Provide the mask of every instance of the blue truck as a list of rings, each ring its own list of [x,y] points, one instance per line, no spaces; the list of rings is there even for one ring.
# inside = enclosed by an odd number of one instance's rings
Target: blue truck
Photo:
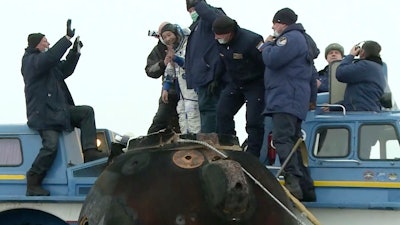
[[[26,172],[30,167],[38,152],[41,147],[41,139],[37,131],[32,130],[25,124],[9,124],[0,126],[0,224],[21,225],[36,224],[47,225],[56,225],[77,224],[77,220],[81,207],[86,195],[95,181],[107,164],[107,158],[101,159],[87,163],[83,163],[80,140],[79,129],[77,129],[72,132],[64,132],[60,135],[59,140],[58,153],[51,169],[44,180],[43,186],[51,192],[51,196],[25,196],[26,188]],[[99,150],[110,153],[111,143],[116,142],[115,138],[120,136],[116,133],[106,129],[97,129],[97,143]]]
[[[321,222],[313,224],[333,225],[342,224],[367,225],[378,224],[397,225],[400,217],[400,113],[395,104],[392,109],[384,109],[381,113],[369,112],[346,112],[346,110],[324,113],[318,110],[311,110],[302,126],[303,138],[300,145],[304,151],[304,161],[308,168],[313,179],[316,192],[316,201],[303,203]],[[58,153],[53,166],[44,180],[44,187],[51,191],[51,196],[25,196],[26,186],[25,173],[30,167],[41,146],[41,139],[38,133],[28,128],[26,124],[0,125],[0,225],[77,225],[84,201],[98,178],[107,165],[106,158],[87,163],[83,163],[78,129],[70,133],[63,132],[60,136]],[[107,129],[99,129],[97,135],[99,149],[109,153],[113,142],[118,142],[120,135]],[[343,97],[343,85],[331,80],[331,91],[329,95],[323,94],[318,96],[320,107],[324,103],[333,103]],[[275,175],[282,167],[270,142],[267,152],[261,153],[267,157],[263,164]],[[86,207],[84,213],[91,216],[91,210],[104,206],[91,201],[90,208]],[[334,73],[336,64],[332,64],[332,73]],[[89,225],[87,221],[81,225]],[[336,76],[331,75],[332,80]]]

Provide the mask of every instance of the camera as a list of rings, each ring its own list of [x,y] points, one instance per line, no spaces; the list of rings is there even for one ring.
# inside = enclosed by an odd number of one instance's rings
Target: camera
[[[148,30],[148,36],[159,38],[159,35],[157,31],[152,30]]]

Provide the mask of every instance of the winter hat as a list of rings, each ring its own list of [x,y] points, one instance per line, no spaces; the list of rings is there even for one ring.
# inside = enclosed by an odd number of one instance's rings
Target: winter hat
[[[339,51],[341,54],[343,58],[344,54],[344,50],[343,46],[339,45],[341,44],[336,43],[332,43],[328,45],[325,50],[325,59],[326,59],[328,54],[329,54],[330,51],[335,50]]]
[[[198,0],[186,0],[186,3],[187,11],[191,8],[196,6],[195,5],[200,1]],[[206,3],[206,1],[204,0],[202,1]]]
[[[28,47],[32,47],[35,48],[40,42],[45,35],[41,33],[32,33],[28,35]]]
[[[277,11],[273,18],[273,23],[281,23],[285,24],[290,25],[296,22],[298,17],[292,9],[288,8],[284,8],[278,11]]]
[[[236,21],[227,16],[221,16],[214,20],[212,27],[214,33],[219,35],[222,34],[226,34],[234,31],[236,27],[237,24]]]
[[[361,48],[365,51],[366,57],[368,57],[375,56],[380,57],[381,46],[376,42],[374,41],[365,41]]]
[[[163,33],[167,31],[171,31],[172,32],[176,35],[177,35],[177,26],[173,24],[169,23],[165,24],[161,29],[160,35],[161,37]]]

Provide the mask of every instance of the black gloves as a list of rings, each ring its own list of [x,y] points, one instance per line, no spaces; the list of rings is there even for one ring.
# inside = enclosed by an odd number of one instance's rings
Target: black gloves
[[[71,38],[73,37],[75,33],[75,29],[71,29],[71,19],[68,19],[67,22],[67,26],[66,35]]]
[[[186,2],[187,10],[188,10],[193,7],[199,2],[202,0],[186,0]]]
[[[219,89],[218,81],[216,80],[214,80],[209,83],[207,88],[209,89],[207,91],[208,95],[217,95],[218,93],[218,87]]]
[[[72,51],[74,51],[78,53],[80,53],[80,49],[83,47],[83,43],[80,41],[80,37],[78,36],[75,40],[73,46]]]

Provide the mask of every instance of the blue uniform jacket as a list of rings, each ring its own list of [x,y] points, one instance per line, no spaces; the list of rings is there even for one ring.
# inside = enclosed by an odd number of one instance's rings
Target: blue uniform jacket
[[[338,81],[348,84],[345,91],[344,100],[340,103],[344,105],[347,110],[354,111],[374,111],[378,112],[381,111],[381,106],[380,99],[383,95],[386,84],[385,74],[381,64],[368,60],[360,60],[353,63],[354,57],[353,55],[348,55],[341,62],[336,71],[336,77]]]
[[[219,56],[217,44],[214,38],[214,33],[212,30],[212,24],[216,18],[225,14],[221,9],[212,7],[203,1],[196,4],[195,9],[199,16],[198,20],[192,29],[188,40],[185,57],[185,70],[187,85],[190,89],[205,85],[212,81],[216,77],[214,75],[221,76],[222,70],[222,62]]]
[[[327,65],[324,69],[319,71],[318,74],[318,79],[321,83],[319,87],[318,88],[318,93],[323,92],[329,92],[329,65]]]
[[[263,43],[263,37],[260,35],[248,30],[236,26],[233,39],[226,44],[218,44],[220,54],[225,66],[227,73],[235,84],[240,85],[259,79],[263,79],[263,76],[265,67],[262,60],[262,56],[260,51],[257,47]]]
[[[265,97],[266,107],[264,111],[265,116],[275,113],[287,113],[295,116],[300,119],[304,120],[309,109],[309,105],[311,97],[310,83],[312,78],[314,65],[309,56],[309,48],[304,34],[305,30],[301,24],[292,24],[287,27],[283,33],[272,42],[267,42],[263,48],[262,55],[265,66],[264,81],[266,90]]]
[[[28,127],[38,130],[50,129],[57,130],[72,130],[68,107],[74,104],[71,94],[64,80],[72,74],[80,57],[80,53],[70,51],[65,60],[59,61],[72,44],[66,37],[63,37],[51,48],[46,52],[41,52],[37,49],[30,47],[26,48],[22,61],[21,73],[22,73],[25,85],[25,90],[26,106],[28,122]]]

